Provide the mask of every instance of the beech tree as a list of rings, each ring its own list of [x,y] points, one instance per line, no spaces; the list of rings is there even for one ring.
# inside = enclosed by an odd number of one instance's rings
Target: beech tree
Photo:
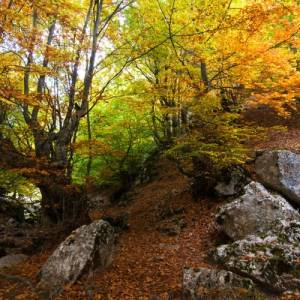
[[[287,115],[289,107],[294,109],[299,75],[297,68],[297,58],[299,54],[293,50],[299,41],[298,28],[299,11],[297,3],[293,1],[274,2],[228,1],[205,1],[189,2],[171,0],[150,2],[140,1],[135,2],[135,9],[127,10],[125,15],[126,23],[122,30],[138,57],[120,78],[119,85],[131,86],[122,97],[123,101],[127,101],[126,93],[130,90],[131,96],[136,98],[136,103],[144,103],[144,111],[147,110],[152,122],[151,127],[153,136],[159,148],[172,147],[167,152],[193,170],[189,174],[193,177],[197,172],[201,178],[207,174],[212,178],[223,168],[233,164],[242,164],[247,158],[248,150],[246,142],[252,136],[258,136],[260,132],[252,126],[245,126],[239,119],[244,107],[251,105],[269,105],[280,114]],[[122,93],[116,85],[110,96]],[[144,34],[137,39],[137,28]],[[136,112],[132,105],[132,115]],[[112,155],[116,162],[118,157]],[[204,174],[198,171],[203,170]]]
[[[157,143],[163,147],[175,145],[175,156],[181,156],[179,149],[191,149],[189,154],[183,153],[183,157],[192,158],[203,155],[220,166],[243,161],[246,157],[243,143],[250,133],[247,128],[238,125],[238,111],[226,107],[227,100],[240,109],[252,103],[270,105],[282,114],[287,114],[287,107],[295,108],[295,101],[299,95],[299,54],[300,8],[296,0],[273,0],[247,1],[217,0],[210,1],[156,0],[151,2],[144,0],[33,0],[2,0],[0,9],[0,167],[14,171],[28,178],[40,188],[42,195],[43,221],[59,222],[84,217],[85,204],[82,189],[71,182],[77,133],[81,120],[86,119],[86,140],[80,143],[88,147],[87,176],[91,173],[93,153],[102,153],[95,150],[97,136],[101,136],[101,127],[93,137],[92,111],[101,101],[107,101],[107,89],[111,97],[129,89],[137,91],[136,96],[149,111],[152,121],[150,128]]]
[[[299,35],[299,6],[297,1],[186,1],[175,0],[163,1],[156,0],[149,4],[142,1],[138,2],[139,10],[129,11],[132,28],[144,27],[144,38],[138,44],[140,51],[155,41],[166,40],[163,44],[148,55],[135,62],[136,71],[145,79],[145,85],[148,89],[148,101],[152,104],[153,124],[154,134],[158,142],[171,146],[168,153],[180,163],[182,171],[193,178],[199,176],[204,183],[202,190],[209,186],[205,176],[210,181],[215,180],[217,171],[233,164],[241,164],[248,158],[248,149],[245,142],[252,136],[258,136],[258,131],[252,126],[246,126],[239,121],[241,110],[252,105],[267,105],[279,113],[286,116],[296,108],[295,101],[299,92],[299,68],[297,68]]]
[[[41,190],[42,196],[43,219],[54,222],[77,218],[85,206],[79,189],[71,183],[73,149],[71,144],[75,139],[80,120],[88,115],[89,111],[101,98],[108,84],[119,74],[126,64],[126,59],[121,67],[106,69],[113,63],[112,56],[118,55],[123,46],[119,43],[109,41],[118,38],[119,15],[132,3],[126,0],[114,1],[93,0],[83,1],[46,1],[42,0],[30,1],[3,0],[1,4],[1,74],[0,83],[1,111],[0,160],[3,167],[12,169],[33,180]],[[16,132],[13,138],[10,130],[17,130],[16,125],[9,128],[10,114],[17,115],[19,120],[29,132],[27,142],[21,140],[25,138],[22,132]],[[92,91],[94,78],[102,76],[101,80],[97,80],[97,87]]]

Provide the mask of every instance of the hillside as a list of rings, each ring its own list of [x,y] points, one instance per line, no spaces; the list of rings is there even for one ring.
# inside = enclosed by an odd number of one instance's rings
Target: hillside
[[[217,198],[200,198],[195,201],[190,194],[190,187],[187,178],[180,173],[174,163],[165,158],[160,158],[155,167],[156,175],[150,182],[137,186],[130,191],[128,202],[99,210],[90,211],[92,218],[97,219],[103,216],[119,216],[125,214],[129,215],[129,228],[121,233],[114,255],[113,262],[104,272],[95,272],[87,276],[82,277],[78,283],[66,288],[64,293],[58,299],[180,299],[182,284],[182,271],[184,267],[217,267],[207,258],[208,250],[226,241],[226,237],[221,233],[214,217],[219,207],[227,199]],[[47,242],[41,252],[32,256],[24,263],[20,264],[16,267],[5,271],[5,277],[1,276],[0,299],[38,299],[34,290],[36,282],[36,275],[57,244],[63,237],[52,233],[52,237]],[[285,133],[270,133],[271,138],[262,144],[258,144],[257,148],[264,147],[276,148],[283,144],[292,150],[299,150],[298,136],[293,133],[299,129],[295,128]],[[281,136],[280,140],[272,138],[273,134]]]
[[[5,0],[0,0],[0,300],[62,300],[66,299],[99,300],[277,300],[300,299],[300,0]]]
[[[193,200],[190,194],[187,180],[182,176],[172,162],[162,158],[157,166],[158,173],[154,180],[149,183],[134,188],[130,193],[130,203],[124,207],[113,207],[100,211],[93,211],[93,218],[109,215],[114,216],[129,212],[129,229],[121,234],[114,256],[113,264],[103,274],[94,273],[88,278],[84,278],[77,284],[64,293],[59,299],[88,299],[87,291],[99,296],[94,299],[146,299],[152,296],[154,300],[156,296],[167,298],[168,292],[171,291],[176,294],[180,293],[182,270],[183,266],[203,266],[208,265],[204,258],[206,251],[217,242],[218,231],[214,222],[214,214],[218,206],[218,201],[206,199]],[[24,264],[13,270],[13,274],[30,278],[34,283],[36,274],[51,252],[52,248],[43,250],[41,254],[35,255]],[[30,289],[23,289],[21,284],[1,279],[1,294],[4,299],[13,299],[18,295],[34,299],[34,293],[29,295]],[[179,221],[184,222],[184,227],[178,235],[168,236],[159,232],[159,228],[176,228]],[[181,213],[173,215],[174,210]]]

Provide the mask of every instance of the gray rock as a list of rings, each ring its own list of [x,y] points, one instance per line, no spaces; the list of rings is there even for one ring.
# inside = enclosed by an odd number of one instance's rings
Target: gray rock
[[[228,269],[251,278],[277,292],[300,289],[300,222],[292,221],[293,222],[279,221],[273,229],[264,234],[257,235],[252,235],[242,240],[226,245],[218,247],[213,256],[216,261],[224,266]]]
[[[0,258],[0,269],[5,268],[10,268],[15,266],[23,262],[27,259],[28,259],[28,256],[23,254],[13,254],[11,255],[7,255],[3,257]]]
[[[227,169],[222,172],[222,180],[216,185],[214,189],[217,194],[221,196],[232,196],[237,195],[241,193],[245,185],[250,181],[246,172],[242,167],[238,166],[234,166]]]
[[[202,299],[201,296],[203,296],[204,289],[218,289],[219,291],[223,289],[228,289],[239,288],[252,289],[254,286],[252,280],[240,276],[229,271],[203,268],[195,269],[189,268],[185,268],[183,272],[183,299],[188,300],[193,300]]]
[[[221,208],[217,216],[217,222],[221,225],[223,230],[228,236],[234,240],[238,240],[244,238],[248,235],[266,232],[274,227],[274,221],[281,220],[289,221],[294,220],[300,220],[300,215],[284,198],[277,194],[271,193],[261,184],[257,182],[252,182],[245,187],[245,194],[241,196],[234,201],[221,207]]]
[[[76,282],[83,273],[87,273],[96,268],[104,268],[111,263],[115,239],[115,233],[113,228],[109,223],[102,220],[98,220],[89,225],[85,225],[77,229],[63,242],[59,246],[49,258],[40,271],[40,281],[38,287],[41,292],[41,296],[51,298],[58,294],[62,289],[64,284]]]
[[[255,170],[259,180],[267,186],[281,193],[288,198],[300,204],[300,155],[289,151],[281,150],[276,150],[274,151],[266,151],[256,159],[255,166]]]

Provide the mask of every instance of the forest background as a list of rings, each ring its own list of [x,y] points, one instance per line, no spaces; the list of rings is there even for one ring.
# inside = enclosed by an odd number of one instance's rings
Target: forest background
[[[0,178],[1,195],[11,194],[15,197],[35,197],[38,188],[41,194],[42,222],[46,224],[86,219],[86,190],[92,186],[118,186],[119,196],[138,180],[142,181],[148,165],[160,152],[173,159],[186,176],[201,179],[200,189],[209,188],[211,180],[225,167],[244,163],[249,157],[248,138],[263,136],[263,130],[243,120],[243,112],[252,106],[267,106],[287,119],[297,107],[300,89],[300,56],[299,52],[300,4],[295,0],[210,0],[157,0],[153,1],[131,0],[2,0],[0,7]]]

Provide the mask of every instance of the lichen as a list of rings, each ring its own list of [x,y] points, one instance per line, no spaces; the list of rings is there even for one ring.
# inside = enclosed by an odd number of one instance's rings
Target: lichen
[[[251,236],[228,245],[224,245],[218,248],[214,256],[218,262],[222,263],[228,268],[232,269],[244,274],[248,274],[249,277],[254,278],[258,281],[269,286],[273,287],[276,291],[280,290],[284,291],[290,288],[300,288],[300,280],[298,279],[300,275],[300,247],[299,243],[300,233],[300,222],[284,222],[280,224],[274,229],[259,236]]]

